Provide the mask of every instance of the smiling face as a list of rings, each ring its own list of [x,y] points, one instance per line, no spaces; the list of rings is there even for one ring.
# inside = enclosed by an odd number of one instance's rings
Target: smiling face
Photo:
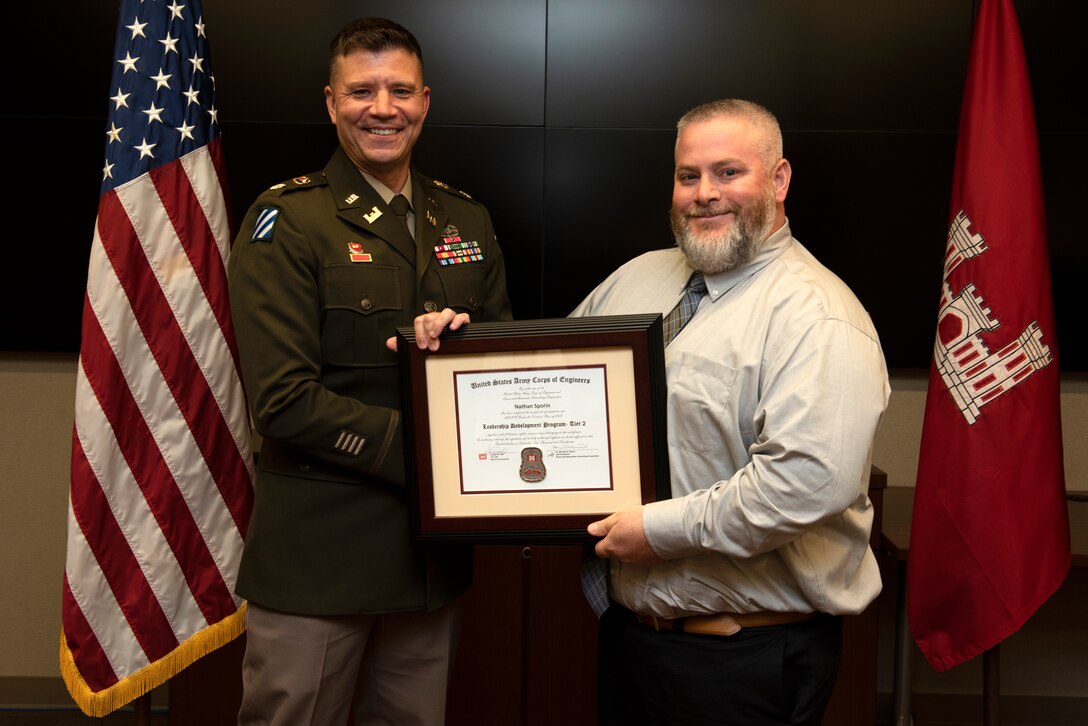
[[[783,225],[785,220],[783,203],[788,189],[790,166],[784,159],[772,160],[768,157],[766,140],[761,137],[759,129],[745,118],[720,116],[689,123],[679,132],[675,153],[676,166],[670,219],[678,245],[694,268],[711,274],[742,266],[754,256],[763,240]]]
[[[347,155],[357,167],[377,178],[394,191],[399,191],[407,178],[412,149],[419,135],[429,107],[430,89],[423,84],[422,63],[418,57],[400,47],[375,53],[365,50],[355,50],[336,59],[333,64],[330,83],[324,90],[329,117],[336,126],[340,143]]]

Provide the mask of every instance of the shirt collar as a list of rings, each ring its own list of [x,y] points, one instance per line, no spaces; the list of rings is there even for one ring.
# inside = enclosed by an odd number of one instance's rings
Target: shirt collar
[[[364,171],[360,170],[360,172],[364,178],[379,195],[387,205],[397,193],[402,194],[407,200],[409,205],[409,209],[414,209],[413,203],[412,186],[412,176],[409,174],[402,188],[399,192],[390,189],[375,177]]]
[[[788,220],[781,227],[760,244],[759,250],[750,262],[738,268],[704,276],[707,285],[708,295],[712,301],[716,301],[740,283],[768,265],[772,261],[780,256],[792,243],[792,235],[790,231]]]

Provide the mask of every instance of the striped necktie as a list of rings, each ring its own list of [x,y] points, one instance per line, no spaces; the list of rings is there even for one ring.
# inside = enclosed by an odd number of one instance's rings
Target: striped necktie
[[[663,326],[664,345],[667,346],[680,332],[697,310],[702,298],[708,292],[702,271],[695,271],[691,276],[682,298],[664,319]]]
[[[608,561],[596,556],[592,546],[586,545],[583,549],[583,558],[580,576],[583,592],[596,615],[600,617],[609,606],[608,591]],[[674,339],[693,316],[698,308],[702,298],[708,292],[702,271],[695,271],[690,277],[682,298],[664,319],[663,328],[664,345],[666,346]]]

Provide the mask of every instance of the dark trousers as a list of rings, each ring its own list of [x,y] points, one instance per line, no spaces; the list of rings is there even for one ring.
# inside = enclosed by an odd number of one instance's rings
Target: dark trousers
[[[731,637],[657,631],[638,622],[633,613],[613,603],[601,618],[598,643],[598,713],[600,726],[681,726],[722,725],[738,726],[819,725],[835,684],[841,654],[842,618],[824,615],[796,624],[745,628]]]

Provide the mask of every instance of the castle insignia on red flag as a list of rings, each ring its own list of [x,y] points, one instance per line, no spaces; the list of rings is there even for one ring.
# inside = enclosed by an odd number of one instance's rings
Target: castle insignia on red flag
[[[953,295],[948,280],[951,272],[966,261],[986,253],[989,249],[981,235],[970,231],[971,221],[962,209],[955,216],[949,230],[935,356],[937,369],[968,424],[974,424],[981,412],[981,407],[1007,392],[1038,370],[1052,364],[1053,358],[1050,349],[1043,341],[1043,332],[1036,321],[1031,322],[1016,338],[992,354],[981,334],[997,330],[1001,326],[972,282]]]

